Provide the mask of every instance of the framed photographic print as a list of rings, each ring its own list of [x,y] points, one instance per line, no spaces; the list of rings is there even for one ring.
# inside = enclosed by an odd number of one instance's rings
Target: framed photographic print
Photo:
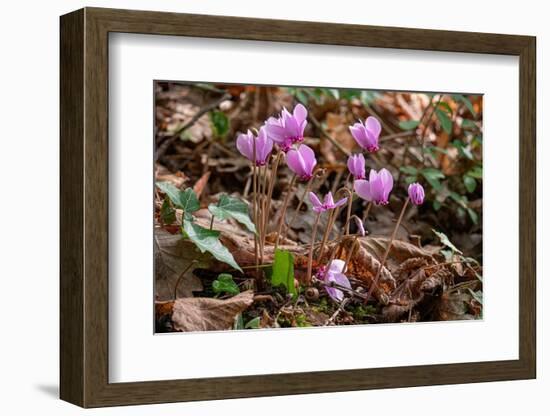
[[[535,289],[535,37],[88,8],[61,17],[61,399],[86,407],[154,403],[522,379],[536,376]]]

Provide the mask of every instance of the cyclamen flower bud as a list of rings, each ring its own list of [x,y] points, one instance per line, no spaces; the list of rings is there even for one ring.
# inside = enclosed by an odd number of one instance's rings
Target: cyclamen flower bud
[[[424,189],[422,185],[418,183],[413,183],[409,185],[408,190],[408,194],[410,199],[412,203],[416,205],[420,205],[424,203],[425,194]]]

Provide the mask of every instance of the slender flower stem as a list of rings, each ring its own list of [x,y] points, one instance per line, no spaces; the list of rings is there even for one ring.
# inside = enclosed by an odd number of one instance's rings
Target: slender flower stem
[[[212,213],[211,218],[209,229],[212,230],[213,228],[215,218],[213,214]]]
[[[174,300],[178,299],[177,298],[177,291],[178,287],[184,276],[187,272],[194,264],[198,263],[198,260],[192,260],[188,265],[182,272],[178,278],[174,287]]]
[[[347,210],[346,216],[345,235],[349,235],[349,224],[350,220],[353,201],[353,194],[354,196],[353,187],[352,187],[351,191],[349,188],[345,187],[344,186],[343,190],[348,193]]]
[[[298,215],[301,207],[306,197],[312,189],[314,182],[315,178],[322,178],[325,173],[325,169],[317,169],[313,176],[307,183],[306,188],[304,192],[300,198],[298,205],[294,212],[292,217],[288,224],[288,225],[284,233],[284,237],[286,238],[287,232],[292,226]]]
[[[268,191],[266,201],[266,208],[264,214],[263,212],[264,218],[263,230],[262,241],[262,246],[264,246],[269,223],[268,221],[271,205],[271,200],[275,182],[276,182],[277,172],[280,161],[283,155],[283,151],[279,151],[273,165],[268,187]],[[263,261],[263,252],[262,254],[262,263]]]
[[[256,140],[253,140],[253,159],[252,164],[253,188],[253,216],[256,227],[258,227],[258,185],[257,174],[258,168],[256,162]],[[258,236],[255,232],[254,239],[255,266],[258,266],[259,262],[259,255]]]
[[[367,205],[367,207],[365,209],[362,220],[363,224],[364,224],[368,217],[369,213],[370,210],[372,206],[372,202],[369,202]]]
[[[348,266],[352,258],[355,253],[358,241],[358,235],[355,235],[355,236],[351,245],[350,250],[346,258],[344,266],[342,270],[343,274],[347,272]]]
[[[380,265],[374,278],[371,286],[369,289],[365,303],[368,301],[378,283],[379,277],[380,279],[381,272],[384,266],[392,246],[393,242],[396,237],[398,229],[406,211],[410,198],[407,198],[403,206],[398,219],[391,236],[390,240],[382,258],[380,262]]]
[[[308,262],[308,268],[306,285],[307,284],[311,283],[312,271],[313,251],[314,249],[316,234],[318,226],[321,213],[319,212],[316,217],[313,228],[309,255]]]
[[[324,253],[324,249],[328,239],[328,237],[332,229],[333,225],[335,221],[336,215],[339,210],[340,209],[334,209],[330,211],[328,219],[326,228],[324,232],[322,240],[319,251],[318,260],[321,263],[322,259]]]
[[[320,252],[318,260],[321,261],[324,253],[324,249],[329,237],[331,233],[335,222],[339,215],[340,211],[340,207],[339,207],[331,211],[328,222],[327,226],[324,233],[320,249]],[[342,192],[347,193],[348,203],[347,222],[349,221],[349,217],[351,213],[351,201],[353,194],[348,188],[344,187],[336,191],[335,196]]]
[[[286,212],[290,198],[291,194],[293,194],[292,190],[297,178],[298,177],[294,174],[289,185],[289,187],[284,200],[283,205],[281,212],[281,217],[279,221],[279,225],[277,231],[275,246],[274,250],[276,250],[278,246],[279,240],[282,230],[283,226],[285,222]]]

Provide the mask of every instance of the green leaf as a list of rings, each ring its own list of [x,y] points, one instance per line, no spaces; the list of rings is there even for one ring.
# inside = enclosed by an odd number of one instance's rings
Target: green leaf
[[[433,229],[432,230],[440,240],[442,244],[451,249],[451,250],[460,254],[462,254],[462,252],[452,244],[448,238],[444,233],[436,231],[437,230]]]
[[[294,262],[292,254],[288,251],[277,249],[275,252],[272,269],[271,280],[272,286],[277,287],[275,286],[283,285],[287,291],[294,296],[298,295],[294,283]]]
[[[414,167],[410,166],[404,166],[399,169],[402,171],[402,172],[408,175],[412,175],[414,176],[418,174],[418,169]]]
[[[431,168],[426,168],[421,170],[422,175],[428,182],[432,187],[434,190],[439,191],[443,188],[439,180],[445,178],[445,176],[439,169]]]
[[[260,321],[261,321],[260,317],[256,317],[249,321],[248,322],[245,326],[244,328],[247,329],[256,329],[260,328]]]
[[[477,224],[479,220],[478,214],[471,208],[467,206],[466,210],[471,220],[474,224]]]
[[[420,122],[417,120],[405,120],[407,121],[403,121],[399,122],[399,127],[403,130],[411,130],[415,129],[419,126]]]
[[[233,328],[235,329],[233,330],[243,330],[244,328],[244,323],[242,315],[242,313],[239,313],[235,318],[234,324]]]
[[[234,281],[232,275],[227,273],[222,273],[218,275],[217,279],[212,282],[212,286],[213,290],[216,294],[226,293],[232,295],[236,295],[240,293],[239,287]]]
[[[463,181],[467,191],[470,193],[474,192],[477,186],[477,182],[476,181],[473,177],[466,175],[464,176],[463,177]]]
[[[440,100],[438,107],[444,111],[451,117],[452,117],[453,112],[450,106],[447,102],[441,101]]]
[[[442,205],[440,201],[436,200],[433,200],[432,204],[435,211],[439,211],[440,210]]]
[[[251,232],[255,233],[256,229],[254,224],[249,217],[248,208],[247,204],[240,200],[226,195],[222,195],[217,205],[210,204],[208,208],[211,213],[219,220],[225,220],[229,218],[233,218],[245,226]]]
[[[459,151],[460,154],[470,160],[474,159],[473,153],[472,155],[470,148],[461,141],[457,139],[454,139],[452,143]]]
[[[455,101],[459,101],[463,102],[472,115],[476,116],[477,114],[471,102],[466,96],[458,94],[454,95],[453,94],[453,99],[455,99]]]
[[[461,127],[465,129],[477,129],[478,127],[474,121],[472,120],[467,119],[463,119],[462,122]]]
[[[200,204],[192,188],[188,188],[184,191],[179,190],[176,186],[169,182],[157,182],[156,184],[158,188],[168,196],[173,204],[178,207],[182,209],[187,213],[191,213],[196,211],[200,208]]]
[[[210,120],[214,129],[215,135],[218,137],[224,137],[228,133],[229,129],[229,120],[227,116],[223,112],[219,111],[211,111],[210,114]]]
[[[197,246],[202,253],[206,251],[212,254],[216,259],[229,265],[237,270],[242,271],[240,267],[236,262],[233,256],[225,246],[221,242],[219,239],[220,231],[212,230],[202,227],[187,220],[184,220],[184,231],[189,239]]]
[[[436,108],[435,112],[438,119],[443,129],[447,134],[451,134],[452,130],[452,122],[450,118],[447,113],[439,108]]]
[[[482,179],[483,175],[482,166],[475,166],[475,167],[468,171],[467,174],[467,175],[477,179]]]
[[[160,190],[166,194],[175,206],[181,207],[180,206],[180,195],[181,191],[175,186],[171,183],[169,182],[157,182],[156,185]]]
[[[176,220],[176,214],[175,210],[171,207],[170,201],[168,197],[165,197],[165,198],[162,205],[160,210],[160,214],[161,220],[164,225],[169,225],[175,222]]]

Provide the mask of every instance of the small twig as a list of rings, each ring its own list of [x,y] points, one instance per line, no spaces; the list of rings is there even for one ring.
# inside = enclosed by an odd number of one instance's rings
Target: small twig
[[[345,298],[340,304],[338,308],[329,319],[325,322],[324,326],[327,326],[334,322],[334,321],[341,312],[342,312],[349,301],[349,298]]]
[[[156,155],[156,160],[159,160],[164,153],[165,153],[172,143],[176,141],[183,131],[189,128],[197,122],[203,115],[216,108],[223,102],[231,98],[231,96],[226,93],[222,97],[199,110],[190,120],[178,129],[176,131],[172,132],[170,136],[163,141],[158,148]]]
[[[189,263],[189,264],[183,271],[178,278],[178,279],[176,282],[174,289],[174,300],[178,299],[177,298],[177,290],[179,285],[185,274],[194,264],[198,263],[198,261],[196,260],[194,260]]]

